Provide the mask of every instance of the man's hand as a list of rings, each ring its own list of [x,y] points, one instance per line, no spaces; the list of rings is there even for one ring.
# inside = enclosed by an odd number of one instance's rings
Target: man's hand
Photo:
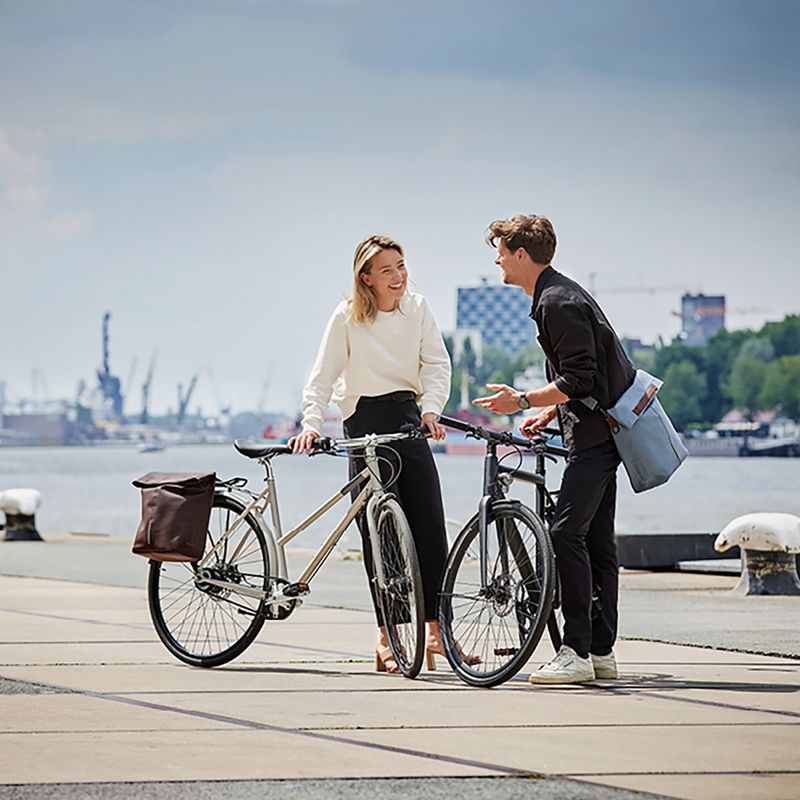
[[[545,428],[557,415],[556,406],[552,406],[543,410],[536,415],[523,421],[519,429],[522,434],[528,438],[533,438],[539,430]]]
[[[438,416],[432,412],[427,412],[422,414],[421,418],[423,426],[427,428],[434,440],[440,441],[444,439],[446,434],[446,429],[438,422]]]
[[[320,435],[314,431],[309,430],[289,439],[287,445],[292,447],[294,453],[306,452],[310,456],[314,447],[314,442],[320,438]]]
[[[498,414],[512,414],[520,411],[519,400],[519,393],[511,387],[503,384],[487,384],[486,388],[495,392],[493,395],[473,400],[473,404]]]

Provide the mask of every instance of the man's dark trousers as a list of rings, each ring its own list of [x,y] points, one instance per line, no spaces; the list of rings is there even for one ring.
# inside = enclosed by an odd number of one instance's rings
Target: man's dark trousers
[[[571,454],[564,472],[551,531],[561,584],[562,611],[565,619],[563,642],[585,658],[591,653],[602,656],[610,653],[616,639],[618,612],[618,561],[614,530],[616,498],[616,472],[621,460],[611,438],[604,442]]]

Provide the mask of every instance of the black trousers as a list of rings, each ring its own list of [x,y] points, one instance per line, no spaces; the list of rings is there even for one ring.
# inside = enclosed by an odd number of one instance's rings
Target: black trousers
[[[447,553],[444,513],[439,478],[429,444],[424,440],[409,440],[391,444],[392,449],[400,456],[400,465],[393,451],[385,447],[378,448],[378,455],[390,460],[395,474],[400,466],[399,476],[387,489],[396,495],[408,520],[415,543],[421,572],[426,620],[437,620],[438,596]],[[421,421],[420,414],[414,399],[403,400],[361,397],[354,413],[344,421],[345,437],[354,438],[371,433],[397,433],[402,425],[409,423],[419,427]],[[362,539],[364,561],[377,619],[381,621],[373,580],[375,575],[370,541],[365,517],[362,512],[357,519]],[[361,457],[350,457],[350,477],[364,469],[365,463]],[[381,461],[380,468],[382,480],[387,480],[392,470],[387,463]]]
[[[618,562],[614,528],[616,497],[616,472],[621,460],[612,440],[575,453],[569,458],[563,477],[551,530],[561,585],[562,609],[565,621],[563,641],[583,658],[590,654],[603,655],[610,653],[616,639],[618,618]]]

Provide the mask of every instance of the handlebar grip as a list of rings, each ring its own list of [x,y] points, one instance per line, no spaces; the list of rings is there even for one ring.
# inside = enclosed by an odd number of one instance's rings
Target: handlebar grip
[[[430,431],[423,425],[417,426],[409,422],[400,426],[398,432],[402,433],[413,434],[421,439],[430,435]]]
[[[439,421],[442,425],[466,432],[470,432],[473,431],[475,426],[470,425],[458,419],[442,415],[439,419]]]

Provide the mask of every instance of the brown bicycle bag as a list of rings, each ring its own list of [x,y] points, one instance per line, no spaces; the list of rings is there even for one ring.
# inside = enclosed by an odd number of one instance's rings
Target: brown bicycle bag
[[[142,506],[141,517],[132,548],[133,553],[156,561],[187,562],[197,561],[203,555],[213,498],[216,473],[170,473],[150,472],[133,481],[133,485],[141,490]]]

